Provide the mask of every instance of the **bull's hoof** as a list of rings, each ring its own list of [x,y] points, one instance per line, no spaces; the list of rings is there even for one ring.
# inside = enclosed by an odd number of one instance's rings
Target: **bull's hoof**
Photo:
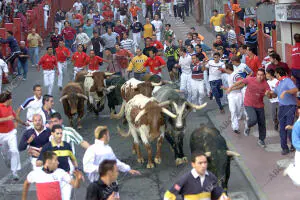
[[[77,128],[78,129],[82,129],[82,125],[78,125]]]
[[[138,158],[137,161],[138,163],[143,164],[144,163],[144,159],[142,158]]]
[[[154,168],[154,164],[152,163],[148,163],[147,166],[148,169]]]
[[[187,157],[183,157],[182,160],[184,163],[188,163],[188,158]]]
[[[182,164],[183,163],[183,159],[179,158],[177,158],[176,161],[176,166],[178,166]]]
[[[161,164],[161,158],[155,158],[154,160],[156,164]]]

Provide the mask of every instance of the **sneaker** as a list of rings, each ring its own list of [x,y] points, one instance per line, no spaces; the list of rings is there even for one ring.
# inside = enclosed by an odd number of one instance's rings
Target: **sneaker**
[[[238,130],[234,130],[235,135],[236,134],[240,134],[240,131]]]
[[[193,112],[196,112],[196,109],[193,109]]]
[[[26,78],[22,78],[23,82],[24,81],[28,80]]]
[[[278,130],[278,128],[279,124],[280,123],[276,122],[274,124],[274,128],[277,132]]]
[[[290,151],[291,152],[295,152],[296,150],[294,146],[292,145],[291,144]]]
[[[17,172],[12,172],[12,178],[14,181],[18,181],[19,180],[19,176],[18,176]]]
[[[285,155],[289,154],[290,150],[289,152],[289,149],[284,149],[281,151],[281,155]]]
[[[265,148],[266,146],[264,141],[260,140],[257,141],[259,142],[257,142],[260,147]]]

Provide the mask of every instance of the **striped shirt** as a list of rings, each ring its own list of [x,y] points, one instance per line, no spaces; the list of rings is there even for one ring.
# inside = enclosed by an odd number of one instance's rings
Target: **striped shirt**
[[[227,35],[228,41],[228,43],[229,45],[236,44],[236,34],[234,30],[230,30],[229,32],[228,30],[228,37]]]
[[[123,49],[131,51],[133,48],[135,44],[135,42],[131,39],[125,39],[127,40],[123,40],[120,42],[121,46],[122,48],[123,46]]]

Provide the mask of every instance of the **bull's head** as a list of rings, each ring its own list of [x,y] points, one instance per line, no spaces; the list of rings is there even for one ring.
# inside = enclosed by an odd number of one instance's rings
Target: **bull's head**
[[[70,93],[70,94],[62,96],[60,99],[60,102],[65,101],[67,101],[70,107],[71,116],[72,115],[73,115],[77,113],[77,109],[78,101],[81,99],[89,100],[87,99],[89,98],[81,93]]]
[[[92,74],[85,75],[88,77],[92,77],[94,81],[94,83],[92,87],[90,88],[90,92],[96,92],[98,96],[102,96],[105,95],[110,92],[113,88],[106,88],[104,83],[105,79],[112,75],[113,75],[113,73],[103,72],[95,72]]]
[[[150,128],[150,136],[152,140],[156,138],[160,135],[160,129],[163,124],[163,115],[161,114],[165,114],[172,118],[176,118],[176,115],[171,112],[167,109],[163,107],[164,105],[169,103],[170,102],[165,102],[158,104],[158,102],[154,101],[149,101],[146,105],[138,114],[135,119],[135,123],[141,122],[139,123],[144,124]]]
[[[185,119],[192,109],[200,110],[206,106],[208,104],[206,103],[205,103],[199,106],[186,101],[180,101],[180,100],[176,102],[175,101],[171,102],[171,106],[172,105],[177,116],[175,120],[175,125],[176,129],[180,129],[179,130],[183,129],[184,125],[184,121]]]

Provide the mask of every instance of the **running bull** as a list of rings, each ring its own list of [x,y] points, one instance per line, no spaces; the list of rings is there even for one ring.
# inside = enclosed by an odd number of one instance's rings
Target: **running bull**
[[[98,116],[100,112],[104,109],[105,105],[105,103],[106,95],[112,91],[116,86],[111,86],[107,88],[105,83],[107,78],[111,76],[112,74],[113,73],[101,72],[95,72],[91,73],[85,72],[80,72],[78,73],[77,73],[75,81],[80,83],[82,84],[83,82],[83,86],[85,94],[88,98],[87,104],[88,108],[89,108],[95,112],[96,116]]]
[[[153,92],[153,97],[160,102],[166,102],[166,101],[170,102],[168,110],[169,109],[171,112],[176,114],[176,118],[172,118],[168,116],[164,118],[166,126],[166,133],[165,137],[170,144],[175,154],[175,160],[177,166],[183,163],[187,163],[187,157],[185,157],[183,150],[184,129],[186,122],[186,118],[193,108],[194,109],[199,110],[205,107],[208,104],[206,103],[199,106],[188,102],[180,93],[176,88],[178,87],[174,84],[168,84],[162,86],[157,90]]]
[[[84,114],[84,101],[89,99],[88,98],[88,97],[84,95],[82,88],[79,83],[71,82],[70,82],[63,88],[62,93],[62,97],[60,98],[60,102],[62,102],[65,114],[69,119],[70,124],[73,128],[73,117],[76,113],[77,115],[77,127],[78,129],[82,128],[81,121],[82,118]]]
[[[163,107],[169,104],[169,102],[164,102],[160,103],[153,98],[147,97],[141,94],[138,94],[128,101],[125,107],[125,115],[128,122],[129,128],[128,134],[126,133],[118,127],[118,131],[122,136],[127,137],[132,134],[134,142],[133,146],[138,158],[137,160],[140,164],[144,162],[139,146],[139,139],[140,137],[145,146],[148,154],[148,159],[147,168],[153,168],[154,166],[152,159],[152,150],[149,141],[153,141],[154,139],[158,138],[157,143],[157,150],[156,155],[154,161],[157,165],[161,163],[161,148],[163,141],[165,129],[165,126],[163,118],[163,113],[172,118],[176,118],[176,115],[172,113],[167,109]],[[124,114],[124,110],[122,114]]]
[[[233,156],[240,156],[237,152],[229,151],[225,140],[218,130],[215,128],[210,128],[205,125],[201,125],[198,129],[194,130],[192,134],[190,139],[190,143],[191,153],[204,153],[208,158],[208,170],[215,174],[221,183],[224,190],[227,190],[228,183],[230,175],[230,161]]]

